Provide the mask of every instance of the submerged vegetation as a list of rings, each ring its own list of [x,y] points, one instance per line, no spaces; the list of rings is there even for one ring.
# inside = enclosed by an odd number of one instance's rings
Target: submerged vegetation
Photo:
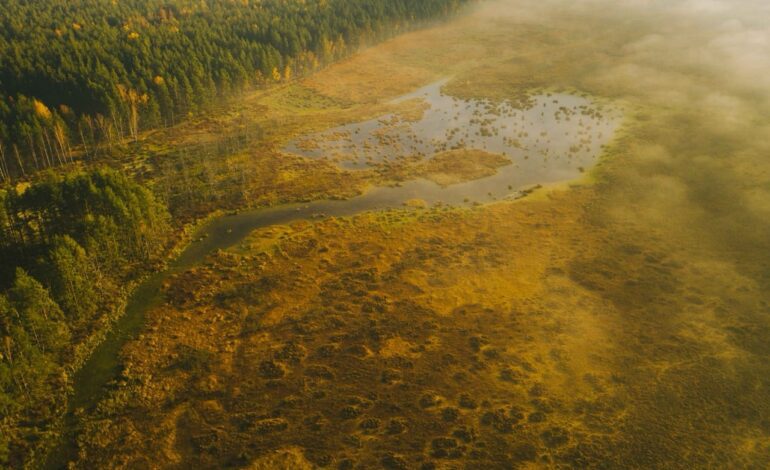
[[[87,169],[68,176],[48,174],[0,192],[0,280],[0,462],[9,466],[35,465],[59,431],[75,371],[124,304],[128,291],[144,273],[160,270],[175,240],[195,239],[172,266],[132,299],[140,312],[137,335],[114,347],[109,382],[68,414],[66,448],[49,466],[130,468],[198,466],[204,468],[764,468],[770,465],[770,192],[770,85],[759,78],[770,71],[770,11],[761,1],[495,0],[480,3],[439,25],[393,37],[303,78],[242,95],[239,100],[142,136],[101,159],[116,170]],[[170,25],[198,31],[209,7],[213,16],[246,11],[307,19],[294,2],[192,2],[186,15],[168,12],[116,23],[134,44]],[[389,19],[351,43],[362,44],[392,33],[384,25],[453,12],[458,2],[384,2],[387,11],[367,10],[368,2],[304,2],[315,15],[357,7]],[[193,234],[187,224],[222,211],[279,206],[220,218]],[[215,31],[186,37],[231,50]],[[89,23],[78,20],[80,27],[61,36],[84,34]],[[196,75],[182,66],[176,79]],[[134,8],[135,1],[101,8]],[[88,139],[78,151],[92,152]]]

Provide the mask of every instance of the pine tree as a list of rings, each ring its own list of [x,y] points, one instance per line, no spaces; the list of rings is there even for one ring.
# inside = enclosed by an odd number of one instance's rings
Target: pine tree
[[[98,305],[98,288],[103,282],[101,274],[81,246],[69,236],[56,236],[48,255],[47,274],[50,280],[52,294],[68,317],[75,323],[79,324],[86,320],[90,320],[96,313]]]
[[[19,267],[16,272],[16,278],[12,287],[7,291],[7,297],[14,307],[19,318],[20,323],[33,340],[36,347],[41,351],[45,353],[58,356],[62,355],[70,339],[70,331],[65,321],[63,313],[59,307],[51,298],[48,291],[35,279]]]

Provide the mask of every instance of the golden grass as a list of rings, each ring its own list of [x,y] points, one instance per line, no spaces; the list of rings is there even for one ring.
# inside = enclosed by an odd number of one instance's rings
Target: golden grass
[[[418,165],[417,174],[430,180],[442,186],[450,185],[482,178],[494,175],[498,168],[511,164],[511,160],[502,155],[496,154],[474,149],[459,149],[440,152],[425,162]]]
[[[576,90],[625,104],[630,120],[581,187],[535,192],[535,197],[468,210],[413,208],[257,231],[235,250],[217,253],[204,265],[177,276],[165,289],[167,303],[149,313],[146,333],[125,348],[126,379],[86,422],[81,459],[96,466],[184,466],[256,466],[288,451],[295,465],[412,468],[531,466],[671,468],[767,466],[770,401],[766,385],[768,278],[767,108],[718,69],[679,68],[706,41],[675,43],[640,55],[638,37],[659,32],[661,16],[641,10],[632,18],[609,2],[585,11],[586,3],[512,2],[495,11],[494,2],[447,25],[405,35],[365,51],[304,81],[242,101],[239,113],[267,128],[257,168],[266,175],[251,187],[252,198],[315,195],[416,175],[413,161],[393,173],[355,172],[355,179],[330,166],[319,177],[315,163],[300,162],[288,169],[278,147],[297,135],[392,112],[387,100],[448,75],[447,91],[462,96],[525,100],[531,90]],[[687,33],[692,26],[667,15],[664,26]],[[173,453],[159,443],[174,435]],[[737,109],[745,119],[725,121]],[[219,125],[228,127],[236,117],[223,117]]]

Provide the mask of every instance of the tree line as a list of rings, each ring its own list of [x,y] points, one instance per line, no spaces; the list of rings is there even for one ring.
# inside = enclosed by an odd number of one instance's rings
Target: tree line
[[[0,12],[0,323],[0,467],[20,468],[34,460],[66,406],[66,396],[78,353],[127,294],[124,285],[159,262],[169,239],[170,212],[148,189],[120,174],[106,169],[60,175],[50,170],[78,160],[95,161],[99,152],[138,136],[143,130],[170,125],[213,106],[245,88],[286,81],[345,56],[363,44],[375,42],[424,21],[454,13],[465,0],[4,0]],[[219,198],[236,196],[198,190],[204,184],[222,177],[206,163],[228,149],[204,148],[184,152],[181,169],[171,163],[161,169],[169,182],[156,190],[177,213],[191,205],[222,204]],[[181,189],[172,186],[176,172],[186,182]],[[13,184],[25,179],[33,183]]]
[[[51,175],[23,190],[0,191],[0,310],[0,467],[19,468],[35,453],[35,442],[42,440],[64,408],[69,384],[68,374],[75,365],[76,349],[88,339],[125,294],[122,287],[128,280],[157,263],[164,250],[169,228],[168,212],[147,189],[114,171],[96,170],[92,172],[61,176]]]
[[[241,89],[290,79],[337,59],[362,44],[379,40],[412,24],[453,13],[465,0],[122,0],[116,3],[99,0],[5,0],[0,11],[0,180],[7,180],[72,161],[75,146],[84,158],[92,158],[97,145],[137,137],[140,130],[171,125]]]

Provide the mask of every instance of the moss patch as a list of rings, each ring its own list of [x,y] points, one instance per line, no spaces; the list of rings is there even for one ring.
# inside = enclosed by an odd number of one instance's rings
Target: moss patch
[[[473,149],[460,149],[441,152],[418,166],[417,174],[442,186],[446,186],[491,176],[495,174],[497,168],[511,164],[510,160],[504,156]]]

